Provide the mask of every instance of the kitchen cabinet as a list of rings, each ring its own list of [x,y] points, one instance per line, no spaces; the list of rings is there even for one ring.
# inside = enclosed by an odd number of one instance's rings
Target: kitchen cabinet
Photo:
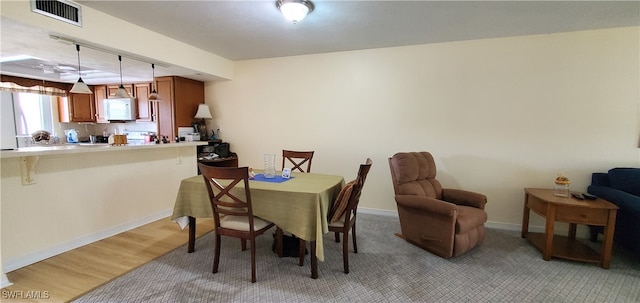
[[[114,98],[116,93],[118,90],[120,86],[120,84],[117,84],[113,85],[108,85],[107,87],[108,97],[110,98]],[[123,85],[128,94],[132,97],[135,97],[134,93],[133,84],[126,84],[124,85]]]
[[[192,127],[198,104],[204,103],[204,84],[203,82],[176,76],[168,76],[166,77],[155,77],[156,87],[160,101],[157,103],[158,109],[156,118],[159,136],[166,136],[172,141],[178,133],[178,127]]]
[[[134,85],[134,94],[137,100],[137,110],[138,112],[136,121],[141,122],[150,122],[155,121],[153,103],[148,100],[148,97],[151,92],[151,83],[138,83]]]
[[[99,86],[94,86],[94,95],[96,111],[96,122],[99,123],[108,123],[110,122],[106,119],[106,115],[104,105],[104,100],[107,99],[107,87],[103,85]]]
[[[92,94],[75,94],[71,93],[66,97],[58,97],[58,109],[60,122],[96,122],[95,102]]]

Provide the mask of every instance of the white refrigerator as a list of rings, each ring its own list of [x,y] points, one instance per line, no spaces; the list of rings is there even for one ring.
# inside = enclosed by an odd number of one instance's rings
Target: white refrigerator
[[[1,150],[7,150],[16,149],[17,147],[16,129],[14,115],[13,93],[5,91],[0,91],[0,131]]]

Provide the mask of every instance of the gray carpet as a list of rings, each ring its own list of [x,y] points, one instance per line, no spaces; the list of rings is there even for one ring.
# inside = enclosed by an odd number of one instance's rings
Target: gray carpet
[[[483,245],[460,257],[448,260],[440,258],[410,244],[393,235],[400,230],[397,218],[361,213],[358,218],[358,254],[350,253],[350,275],[342,272],[341,243],[334,243],[332,233],[325,236],[325,262],[319,262],[319,280],[311,279],[308,255],[304,267],[297,266],[297,258],[277,258],[271,250],[272,238],[270,233],[259,238],[257,246],[257,283],[250,283],[250,251],[240,251],[240,240],[223,237],[220,270],[215,274],[211,273],[213,258],[213,234],[209,233],[196,241],[196,252],[187,254],[185,245],[79,298],[74,302],[324,302],[640,302],[640,262],[632,260],[623,249],[615,247],[610,270],[606,270],[592,264],[560,260],[544,261],[539,251],[519,236],[519,232],[489,229]]]

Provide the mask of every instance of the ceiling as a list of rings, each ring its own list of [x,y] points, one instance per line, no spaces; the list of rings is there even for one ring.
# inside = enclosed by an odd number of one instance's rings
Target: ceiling
[[[231,60],[243,60],[432,43],[538,34],[543,34],[617,27],[640,26],[640,2],[636,1],[469,1],[314,1],[315,10],[297,24],[288,23],[276,8],[275,1],[109,1],[82,0],[76,2]],[[42,38],[47,32],[41,29],[33,29],[2,19],[2,72],[15,75],[22,73],[33,78],[28,71],[37,71],[37,78],[56,77],[56,69],[73,68],[66,78],[57,81],[74,82],[77,78],[77,55],[73,46]],[[118,60],[114,55],[86,49],[81,50],[83,77],[88,84],[119,82]],[[123,59],[123,82],[149,81],[151,71],[149,64]],[[156,67],[156,76],[174,74],[205,81],[216,78],[197,74],[193,71],[173,66]],[[4,58],[18,54],[25,54],[39,59],[22,62],[24,66],[18,68]],[[94,69],[106,72],[92,77],[83,73]]]

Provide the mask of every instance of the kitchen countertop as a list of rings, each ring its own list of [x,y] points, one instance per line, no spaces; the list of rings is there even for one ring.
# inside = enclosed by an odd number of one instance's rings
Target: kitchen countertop
[[[149,144],[123,145],[93,144],[68,144],[50,145],[36,146],[14,149],[16,150],[4,150],[0,152],[1,158],[10,158],[34,156],[41,156],[67,154],[101,152],[107,152],[124,151],[144,149],[171,148],[187,147],[194,146],[207,145],[207,141],[196,141],[192,142],[187,142],[160,144],[151,143]]]

